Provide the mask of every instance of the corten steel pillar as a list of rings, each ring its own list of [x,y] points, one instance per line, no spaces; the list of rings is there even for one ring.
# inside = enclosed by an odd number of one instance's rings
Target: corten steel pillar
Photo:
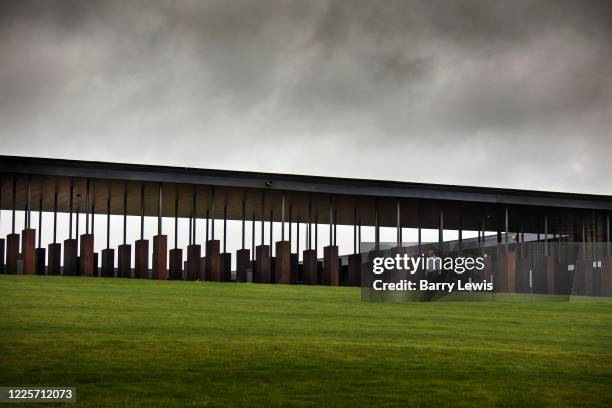
[[[349,255],[348,259],[347,278],[347,286],[361,286],[361,265],[360,242],[360,233],[358,238],[357,215],[357,206],[354,207],[353,232],[353,254]]]
[[[168,280],[167,255],[167,235],[162,234],[163,187],[161,182],[159,185],[158,208],[158,233],[153,238],[153,252],[152,265],[153,269],[152,271],[153,279],[164,280]]]
[[[271,283],[271,273],[270,268],[271,264],[270,255],[270,249],[269,245],[260,245],[256,247],[256,260],[255,273],[253,277],[253,282],[258,283]]]
[[[100,275],[99,260],[99,256],[98,252],[94,252],[93,255],[93,274],[95,277],[99,277]],[[94,238],[95,236],[95,202],[92,202],[91,211],[91,233]]]
[[[205,254],[206,248],[206,244],[209,239],[209,231],[210,209],[210,199],[209,201],[208,207],[206,211],[205,226],[205,230],[204,251],[200,254],[203,255],[200,260],[200,274],[199,279],[202,281],[208,280],[206,274],[206,258]]]
[[[190,220],[190,224],[191,224],[189,244],[187,248],[186,278],[186,280],[198,280],[200,277],[201,255],[201,246],[195,243],[196,241],[197,197],[197,192],[194,185],[192,196],[192,208]]]
[[[292,204],[289,209],[289,227],[290,265],[290,272],[293,280],[292,283],[298,283],[299,277],[299,218],[297,224],[296,222],[297,232],[296,250],[297,251],[293,252],[293,241],[292,226],[293,222],[292,211]]]
[[[123,278],[131,278],[131,245],[126,243],[127,225],[127,183],[124,189],[123,216],[123,244],[118,246],[118,277]]]
[[[312,196],[309,197],[308,218],[308,222],[306,228],[306,249],[304,250],[302,255],[303,259],[303,265],[302,269],[303,273],[303,283],[309,285],[314,285],[318,284],[318,272],[317,255],[316,250],[312,249]]]
[[[110,219],[111,197],[110,184],[108,185],[107,206],[107,211],[106,234],[106,248],[102,250],[101,257],[102,255],[102,260],[101,277],[114,277],[115,273],[114,266],[114,249],[110,247]]]
[[[178,248],[178,190],[177,188],[175,199],[175,220],[174,243],[174,249],[170,250],[169,257],[170,258],[169,277],[170,280],[182,280],[182,249]]]
[[[250,256],[250,250],[245,248],[245,228],[246,206],[246,200],[243,196],[242,205],[241,232],[241,248],[236,253],[237,266],[236,271],[236,282],[248,282],[248,271],[251,267]]]
[[[281,241],[276,242],[276,256],[274,266],[275,270],[274,271],[275,283],[288,284],[294,283],[291,272],[291,264],[290,241],[284,240],[285,220],[285,193],[283,191],[281,201]]]
[[[94,244],[94,235],[89,233],[89,200],[90,182],[88,178],[86,181],[85,219],[86,217],[86,229],[85,234],[81,235],[80,240],[79,274],[82,276],[93,276],[94,262],[93,250]]]
[[[224,203],[223,228],[223,252],[220,256],[220,281],[225,282],[231,282],[231,253],[227,253],[227,196]]]
[[[300,270],[301,269],[299,261],[300,247],[300,221],[299,216],[296,222],[296,243],[295,245],[296,251],[291,253],[291,262],[292,274],[296,284],[301,282],[302,278]],[[290,242],[292,242],[292,237],[290,233]]]
[[[39,200],[38,237],[38,242],[37,247],[35,253],[35,259],[36,265],[35,269],[37,275],[46,275],[46,249],[41,246],[42,238],[42,212],[43,208],[42,191],[42,186],[40,195]]]
[[[602,263],[601,290],[601,296],[612,296],[612,261],[610,239],[610,218],[608,214],[606,216],[606,226],[605,224],[606,232],[606,243],[605,245]]]
[[[5,265],[5,240],[2,238],[0,238],[0,274],[2,274],[6,272]],[[2,194],[3,182],[2,177],[0,177],[0,204],[2,201]],[[1,207],[0,209],[0,226],[1,224]]]
[[[333,217],[334,214],[333,209],[333,202],[330,197],[330,212],[329,217],[330,221],[329,228],[329,245],[324,248],[324,256],[323,265],[324,275],[322,283],[326,285],[337,286],[341,285],[340,276],[339,265],[338,248],[335,244],[334,229],[334,225],[335,221]]]
[[[289,241],[278,241],[276,243],[275,276],[276,283],[285,284],[291,284],[295,282],[295,280],[291,272],[291,262],[290,245]]]
[[[77,239],[72,238],[73,210],[73,201],[74,179],[71,178],[70,182],[69,201],[69,235],[68,239],[64,240],[64,244],[63,275],[72,276],[77,275],[77,265],[78,267],[77,258],[78,255],[77,250]]]
[[[358,287],[361,286],[361,255],[357,253],[358,254],[353,254],[349,255],[348,262],[348,267],[347,286],[354,286]]]
[[[35,247],[36,231],[32,229],[30,224],[31,214],[31,176],[28,177],[26,212],[26,222],[24,230],[22,232],[22,251],[21,255],[23,262],[23,274],[34,274],[36,269],[35,260]]]
[[[149,278],[149,240],[144,239],[144,214],[145,210],[144,205],[144,184],[142,184],[140,197],[141,199],[141,211],[140,216],[141,220],[140,225],[140,239],[135,242],[135,261],[134,278],[146,279]]]
[[[555,288],[556,280],[555,273],[556,275],[555,266],[555,258],[549,250],[548,245],[548,219],[545,215],[545,252],[543,261],[544,265],[544,269],[546,277],[546,289],[545,293],[551,294],[555,293]],[[554,239],[554,232],[553,237]]]
[[[6,274],[17,274],[17,262],[19,258],[20,238],[19,234],[15,234],[15,222],[16,200],[16,178],[13,174],[12,193],[12,212],[11,221],[12,225],[11,234],[8,234],[6,240]]]
[[[220,281],[221,277],[220,243],[220,241],[215,239],[215,209],[216,205],[215,200],[215,188],[212,186],[211,193],[211,201],[210,205],[211,217],[211,239],[206,242],[206,279],[212,281]]]
[[[505,209],[505,264],[505,290],[509,292],[516,292],[516,251],[510,252],[509,249],[509,212],[507,206]]]
[[[255,264],[255,272],[253,278],[253,282],[258,283],[271,283],[271,263],[270,254],[271,250],[269,245],[265,245],[264,234],[265,223],[264,219],[265,215],[265,192],[262,191],[262,208],[261,215],[262,213],[261,226],[261,245],[257,246],[255,252],[256,259]]]
[[[47,271],[48,275],[60,275],[61,271],[61,244],[57,242],[57,205],[58,197],[57,186],[58,182],[56,177],[54,191],[54,200],[53,223],[53,243],[49,244],[48,249],[48,269]]]

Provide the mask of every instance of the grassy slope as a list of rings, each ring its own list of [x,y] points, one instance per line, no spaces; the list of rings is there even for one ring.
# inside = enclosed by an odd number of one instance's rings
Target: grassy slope
[[[79,405],[214,406],[407,406],[411,405],[488,406],[568,406],[575,405],[612,406],[612,301],[556,303],[435,303],[383,304],[361,303],[358,289],[342,288],[187,282],[164,282],[89,278],[0,276],[0,385],[77,385]]]

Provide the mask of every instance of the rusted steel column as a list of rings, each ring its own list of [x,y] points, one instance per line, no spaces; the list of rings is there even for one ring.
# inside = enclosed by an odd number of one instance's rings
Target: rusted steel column
[[[27,199],[25,212],[26,216],[26,221],[24,230],[22,232],[22,249],[21,258],[23,261],[23,274],[34,274],[36,270],[35,255],[35,249],[36,231],[32,229],[30,224],[31,216],[31,176],[28,176],[27,185]]]
[[[347,286],[361,286],[361,255],[357,253],[358,254],[353,254],[349,255],[348,260],[348,269]]]
[[[243,195],[242,206],[242,220],[241,241],[241,248],[236,253],[237,264],[236,273],[236,282],[248,282],[248,270],[251,269],[250,250],[245,248],[245,234],[246,200]]]
[[[224,204],[223,225],[223,252],[220,257],[220,281],[225,282],[231,281],[231,253],[227,253],[227,196]]]
[[[42,187],[39,199],[38,236],[38,240],[37,247],[35,251],[35,270],[37,275],[46,275],[46,249],[41,246],[42,240],[42,214],[43,210]]]
[[[334,245],[324,247],[324,266],[325,276],[323,284],[334,286],[340,286],[339,256],[338,258],[338,247]]]
[[[361,286],[361,256],[359,252],[360,242],[360,224],[358,229],[358,224],[357,220],[358,212],[357,205],[354,206],[353,227],[353,254],[349,255],[348,259],[347,276],[347,286]]]
[[[19,258],[20,240],[20,235],[18,234],[12,233],[7,235],[6,242],[6,274],[17,274],[17,262]]]
[[[291,273],[291,260],[290,241],[286,241],[284,238],[285,222],[285,192],[282,192],[281,201],[281,240],[276,243],[274,265],[274,283],[288,284],[295,283]]]
[[[33,229],[29,228],[22,231],[22,250],[23,270],[23,274],[34,274],[36,270],[35,257],[35,243],[36,231]]]
[[[145,279],[149,278],[149,241],[144,239],[139,240],[135,241],[135,261],[134,278]]]
[[[48,269],[47,271],[48,275],[60,275],[61,271],[61,244],[57,242],[57,207],[58,197],[57,186],[58,182],[56,177],[54,189],[54,200],[53,223],[53,243],[49,244],[48,249]]]
[[[162,182],[159,185],[158,210],[158,233],[153,238],[153,246],[152,271],[153,279],[166,280],[168,279],[167,256],[168,258],[167,243],[167,235],[162,234],[163,190]]]
[[[94,239],[93,234],[82,234],[80,238],[80,246],[79,271],[81,276],[93,276],[94,262],[94,252],[93,254]]]
[[[206,280],[216,281],[220,281],[221,277],[220,245],[220,241],[215,239],[215,209],[216,205],[215,198],[215,190],[213,186],[211,190],[211,239],[206,242]]]
[[[323,264],[324,274],[322,284],[334,286],[339,286],[341,282],[340,276],[339,265],[338,247],[335,245],[332,228],[335,223],[333,203],[332,199],[330,197],[330,212],[329,216],[330,228],[329,235],[330,233],[330,241],[328,246],[324,247],[324,253]]]
[[[114,277],[115,273],[114,268],[114,249],[110,248],[110,216],[111,198],[110,185],[108,185],[107,200],[107,211],[106,234],[106,248],[102,250],[102,260],[101,277]]]
[[[94,246],[94,235],[89,233],[89,201],[90,181],[86,179],[86,188],[85,211],[86,227],[85,234],[80,235],[79,258],[79,274],[82,276],[93,276],[94,262],[93,248]]]
[[[15,222],[16,200],[16,178],[13,174],[12,191],[12,210],[11,225],[12,223],[11,234],[7,234],[6,243],[6,274],[17,274],[17,262],[19,258],[20,242],[20,235],[15,233]]]
[[[253,277],[253,282],[258,283],[271,283],[271,270],[270,249],[269,245],[260,245],[256,247],[256,260],[255,273]]]
[[[276,283],[285,284],[291,284],[295,283],[295,278],[292,273],[291,264],[290,241],[277,241],[276,246],[275,272],[274,274]]]
[[[221,279],[220,240],[209,240],[206,244],[206,279],[212,281],[220,281]]]
[[[127,233],[127,183],[124,188],[123,219],[123,244],[118,246],[118,277],[125,278],[131,278],[131,245],[126,243]]]
[[[170,266],[169,269],[169,280],[181,280],[182,278],[183,264],[182,249],[177,247],[178,241],[178,188],[175,197],[175,208],[174,249],[170,250],[169,257]]]
[[[304,284],[311,285],[318,285],[318,275],[317,258],[316,253],[314,249],[308,249],[303,251],[303,280]]]
[[[231,253],[223,252],[225,253],[220,254],[220,282],[231,282]]]
[[[5,240],[2,238],[0,238],[0,274],[4,274],[6,272],[5,265]],[[2,194],[3,182],[2,177],[0,177],[0,204],[2,201]],[[0,211],[0,226],[1,224],[1,209]]]
[[[237,269],[236,280],[239,282],[248,282],[248,271],[252,268],[252,264],[250,258],[250,249],[239,249],[236,254],[237,264]]]
[[[140,239],[135,242],[135,264],[134,277],[137,278],[144,279],[149,278],[149,241],[144,238],[144,215],[145,211],[144,194],[144,184],[141,184],[141,212],[140,216],[141,220],[140,225]]]
[[[78,273],[78,265],[77,258],[78,254],[77,249],[77,240],[73,238],[68,239],[64,240],[64,258],[63,275],[72,276],[76,276]]]

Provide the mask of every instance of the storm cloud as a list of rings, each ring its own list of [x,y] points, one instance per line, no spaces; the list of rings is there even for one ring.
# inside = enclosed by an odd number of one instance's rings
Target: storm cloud
[[[4,1],[0,3],[0,135],[2,154],[380,179],[612,194],[612,2],[587,1],[265,1],[37,1]]]

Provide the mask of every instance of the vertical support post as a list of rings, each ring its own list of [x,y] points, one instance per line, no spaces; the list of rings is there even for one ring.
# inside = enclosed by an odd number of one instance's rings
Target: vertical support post
[[[22,249],[21,258],[23,262],[23,274],[33,274],[36,272],[35,251],[35,243],[36,233],[34,229],[31,229],[30,221],[31,217],[31,175],[29,175],[27,179],[27,195],[25,213],[25,219],[24,228],[22,232]]]
[[[443,251],[444,233],[444,215],[442,205],[440,208],[439,220],[438,241],[438,249],[441,253]]]
[[[224,202],[223,225],[223,252],[220,259],[220,281],[225,282],[231,281],[231,253],[227,253],[227,198],[227,193]]]
[[[170,256],[169,279],[172,280],[182,280],[183,268],[182,249],[178,248],[178,202],[179,198],[178,185],[175,188],[175,195],[174,218],[174,248],[170,251],[169,258]]]
[[[5,265],[5,240],[2,238],[0,238],[0,274],[4,274],[6,272]],[[0,176],[0,203],[2,202],[2,198],[3,180],[2,176]],[[0,209],[0,222],[1,220],[1,207]]]
[[[516,251],[510,252],[509,249],[509,211],[507,206],[505,209],[505,256],[506,260],[505,275],[506,280],[505,285],[505,289],[510,292],[514,292],[516,288]]]
[[[123,244],[119,246],[118,251],[118,277],[125,278],[131,278],[131,245],[127,243],[127,183],[124,184],[123,209]]]
[[[86,178],[86,192],[85,211],[86,227],[85,234],[89,234],[89,198],[90,184],[90,180]]]
[[[353,254],[357,254],[357,207],[355,204],[354,208],[353,227]]]
[[[283,190],[281,198],[281,241],[284,241],[285,231],[285,193]]]
[[[45,275],[46,263],[46,249],[42,247],[42,224],[43,202],[43,188],[41,185],[39,196],[39,204],[38,208],[39,212],[38,223],[38,240],[37,247],[35,251],[35,269],[37,275]],[[3,259],[3,252],[2,257]]]
[[[54,187],[54,194],[53,217],[53,243],[49,244],[48,249],[48,275],[60,275],[61,271],[61,244],[57,242],[57,217],[58,195],[58,180],[56,177]]]
[[[360,286],[361,278],[361,256],[358,252],[358,243],[357,210],[357,206],[358,205],[354,204],[353,219],[353,252],[348,256],[347,279],[347,286]]]
[[[211,221],[211,239],[215,241],[215,187],[213,186],[211,191],[212,195],[212,199],[211,210],[212,214]]]
[[[375,205],[375,250],[379,250],[380,244],[380,232],[379,219],[379,215],[378,200],[376,200]]]
[[[94,256],[93,249],[94,245],[93,234],[89,234],[89,202],[90,180],[86,178],[85,185],[86,183],[85,200],[85,215],[86,225],[85,234],[79,236],[78,231],[78,214],[77,217],[77,239],[80,239],[79,254],[79,274],[82,276],[94,276]]]
[[[11,234],[7,235],[6,242],[6,274],[17,274],[17,265],[19,257],[20,245],[20,235],[15,233],[15,222],[16,200],[16,176],[13,174],[12,183],[12,206],[11,229]]]
[[[306,249],[312,249],[312,194],[310,194],[308,198],[308,226],[306,229]]]
[[[189,241],[190,243],[187,248],[186,278],[188,280],[197,280],[201,278],[201,246],[196,244],[196,225],[197,203],[197,196],[196,187],[193,186],[192,196],[191,219],[191,227],[189,233],[190,234]]]
[[[255,260],[255,227],[256,229],[255,222],[255,213],[253,213],[252,220],[251,242],[251,245],[253,261]]]
[[[205,250],[206,254],[206,259],[205,266],[206,270],[204,276],[206,280],[217,281],[221,281],[221,269],[220,246],[220,241],[215,239],[215,217],[216,203],[215,188],[213,185],[211,188],[211,239],[207,241]]]
[[[153,237],[152,275],[153,279],[164,280],[168,280],[168,270],[167,263],[168,259],[167,240],[167,236],[162,233],[163,202],[163,184],[160,182],[158,186],[158,209],[157,213],[158,223],[157,235]]]
[[[265,215],[265,190],[262,190],[261,203],[261,245],[255,247],[255,268],[253,276],[253,282],[260,283],[271,283],[271,270],[270,247],[265,244],[264,233],[265,223],[264,219]]]
[[[417,201],[417,256],[421,255],[423,253],[422,250],[422,232],[421,211],[421,206],[420,201]]]
[[[274,279],[275,283],[286,284],[290,284],[295,283],[292,267],[290,241],[286,241],[284,232],[285,230],[285,193],[283,190],[281,197],[281,240],[275,243],[276,254],[274,261]]]
[[[244,197],[243,196],[242,205],[242,209],[241,230],[241,249],[245,249],[245,231],[246,201]]]
[[[396,204],[396,243],[397,247],[401,247],[401,224],[400,203],[399,199],[397,199]]]
[[[241,228],[241,249],[238,250],[236,254],[236,280],[239,282],[249,282],[248,272],[251,267],[251,263],[250,256],[251,258],[250,250],[245,248],[245,237],[246,233],[245,229],[246,217],[246,193],[247,192],[243,191],[242,205]],[[253,225],[254,223],[254,216],[253,218]]]
[[[206,216],[205,235],[205,241],[206,243],[209,239],[209,233],[210,215],[210,201],[208,204],[208,207],[206,211]]]
[[[111,205],[111,186],[109,182],[107,185],[107,206],[106,229],[106,248],[102,250],[102,262],[101,277],[115,277],[114,259],[114,249],[110,247],[110,227]]]
[[[545,215],[544,220],[544,245],[545,243],[544,250],[544,255],[547,256],[548,256],[548,219],[547,215]]]
[[[322,283],[327,285],[338,286],[340,285],[340,274],[339,267],[338,248],[335,244],[333,236],[333,225],[335,225],[334,212],[333,199],[330,195],[329,223],[330,221],[329,229],[329,245],[324,248],[324,255],[323,266],[324,274]]]

